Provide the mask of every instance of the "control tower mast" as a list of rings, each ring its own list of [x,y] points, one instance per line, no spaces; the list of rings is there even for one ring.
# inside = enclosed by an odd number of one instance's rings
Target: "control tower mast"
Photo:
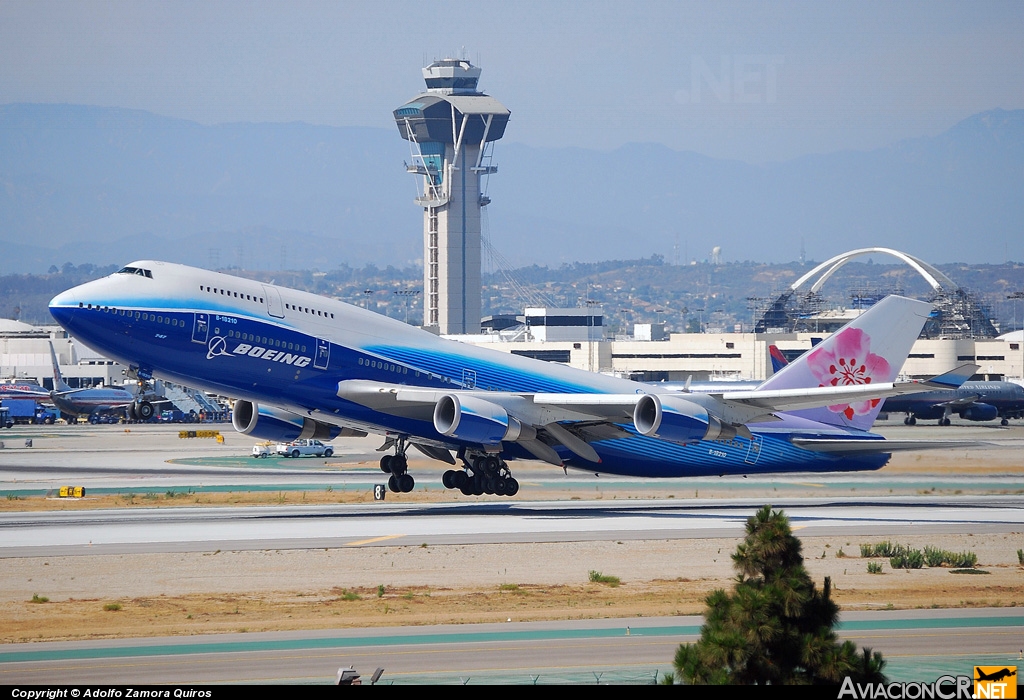
[[[421,188],[415,202],[424,208],[424,325],[436,327],[441,334],[479,334],[481,313],[481,209],[490,201],[481,185],[482,178],[498,170],[492,163],[493,143],[503,136],[511,112],[497,100],[476,90],[481,70],[465,60],[446,58],[422,68],[427,90],[393,112],[402,138],[410,142],[412,162],[407,164],[407,171],[420,176]]]

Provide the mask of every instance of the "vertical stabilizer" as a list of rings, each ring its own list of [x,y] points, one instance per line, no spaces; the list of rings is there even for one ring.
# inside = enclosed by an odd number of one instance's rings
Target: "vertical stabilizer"
[[[790,364],[783,367],[755,391],[850,385],[891,382],[895,380],[932,309],[931,304],[897,296],[888,296]],[[882,400],[875,399],[865,401],[791,412],[822,423],[866,430],[870,428],[881,408]]]
[[[59,365],[52,342],[50,340],[49,345],[52,363],[53,373],[53,380],[54,390],[58,392],[63,392],[70,391],[71,387],[64,382],[59,369]]]

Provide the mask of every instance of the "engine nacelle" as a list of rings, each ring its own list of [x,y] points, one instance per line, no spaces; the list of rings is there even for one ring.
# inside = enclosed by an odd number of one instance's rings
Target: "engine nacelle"
[[[699,441],[705,439],[729,438],[735,436],[736,432],[733,426],[724,424],[705,409],[696,403],[675,395],[644,394],[635,405],[633,416],[634,426],[641,435],[659,438],[682,444]]]
[[[310,438],[324,440],[331,440],[343,432],[341,428],[323,423],[277,408],[259,405],[251,401],[239,400],[235,402],[232,418],[232,425],[236,431],[260,439],[284,442]]]
[[[992,405],[983,403],[974,403],[964,409],[961,415],[964,419],[972,421],[989,421],[998,418],[998,408]]]
[[[443,397],[437,401],[433,415],[434,428],[441,434],[469,442],[488,445],[495,445],[505,440],[511,441],[536,438],[536,432],[531,426],[525,425],[515,418],[509,415],[503,407],[488,401],[474,397],[451,394]]]

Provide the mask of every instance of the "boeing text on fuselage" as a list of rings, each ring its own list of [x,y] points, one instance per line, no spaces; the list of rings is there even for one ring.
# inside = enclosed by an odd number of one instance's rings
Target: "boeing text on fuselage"
[[[69,290],[51,301],[51,313],[72,335],[99,352],[126,365],[142,382],[158,377],[236,398],[233,420],[236,429],[257,439],[329,438],[375,432],[386,436],[389,450],[380,462],[393,490],[408,491],[415,485],[405,458],[409,446],[457,468],[444,471],[444,486],[472,493],[514,494],[519,488],[508,463],[516,459],[532,459],[599,472],[651,477],[876,469],[885,464],[893,450],[940,446],[931,441],[893,442],[869,432],[884,397],[928,389],[955,389],[977,369],[971,364],[925,383],[893,383],[932,306],[900,297],[887,298],[754,389],[699,393],[644,384],[449,341],[401,322],[334,300],[295,290],[170,263],[139,261],[108,277]]]

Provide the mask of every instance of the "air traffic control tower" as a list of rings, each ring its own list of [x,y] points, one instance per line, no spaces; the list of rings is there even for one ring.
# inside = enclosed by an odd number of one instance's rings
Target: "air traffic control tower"
[[[477,334],[480,330],[481,306],[481,209],[490,201],[482,184],[488,175],[498,170],[492,162],[492,144],[503,136],[510,113],[501,103],[477,90],[481,69],[464,60],[445,58],[422,68],[427,90],[393,112],[402,137],[410,142],[412,158],[406,170],[419,176],[423,185],[415,202],[424,208],[424,325],[436,327],[441,334]]]

